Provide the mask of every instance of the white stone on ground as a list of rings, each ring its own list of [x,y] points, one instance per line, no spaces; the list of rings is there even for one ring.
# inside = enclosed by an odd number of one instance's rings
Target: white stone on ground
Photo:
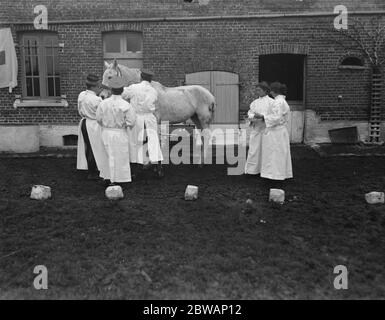
[[[198,186],[188,185],[185,192],[185,200],[196,200],[198,197]]]
[[[119,186],[110,186],[106,188],[105,193],[106,197],[110,200],[117,200],[123,198],[124,196],[122,188]]]
[[[367,203],[372,204],[384,204],[385,200],[385,196],[384,192],[370,192],[365,195],[365,200],[366,198]]]
[[[270,189],[269,200],[277,203],[283,204],[285,200],[285,191],[280,189]]]
[[[45,200],[51,198],[51,188],[47,186],[41,185],[34,185],[32,188],[31,194],[30,197],[31,199],[40,200]]]

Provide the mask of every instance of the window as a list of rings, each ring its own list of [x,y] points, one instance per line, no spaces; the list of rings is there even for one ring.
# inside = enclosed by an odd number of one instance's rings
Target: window
[[[143,40],[142,33],[138,32],[107,32],[103,34],[103,44],[104,60],[110,62],[115,58],[119,63],[131,68],[142,68],[143,64]]]
[[[76,146],[78,141],[78,136],[76,135],[71,134],[69,135],[64,135],[63,138],[63,145],[66,146]]]
[[[341,66],[361,67],[365,66],[364,65],[364,63],[361,58],[355,57],[348,57],[344,59],[343,59],[341,63]]]
[[[22,81],[22,88],[23,98],[28,99],[54,99],[60,97],[60,78],[58,70],[58,41],[57,34],[48,32],[38,33],[26,33],[22,34],[20,44],[21,51]]]
[[[361,70],[365,69],[365,66],[364,61],[362,58],[353,56],[350,56],[343,58],[339,66],[338,65],[338,69],[345,70],[343,69],[354,70]]]

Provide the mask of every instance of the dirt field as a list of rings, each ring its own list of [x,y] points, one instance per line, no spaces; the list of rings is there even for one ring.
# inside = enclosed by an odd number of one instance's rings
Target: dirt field
[[[385,206],[367,205],[363,194],[374,190],[385,191],[385,158],[321,158],[306,149],[294,150],[294,179],[285,186],[287,202],[281,206],[268,203],[268,186],[260,179],[249,179],[242,176],[226,176],[226,165],[208,165],[203,168],[192,166],[167,166],[165,180],[136,181],[125,190],[125,200],[112,203],[105,199],[103,186],[88,180],[75,171],[75,159],[0,159],[0,299],[23,298],[214,299],[304,298],[308,299],[385,298]],[[265,220],[265,224],[249,225],[239,224],[239,214],[244,208],[248,194],[258,204],[258,218]],[[43,202],[29,200],[29,193],[33,184],[45,184],[53,187],[53,199]],[[34,277],[33,270],[36,265],[45,265],[48,269],[49,289],[37,291],[32,286]],[[335,290],[333,268],[341,263],[349,270],[349,290]],[[182,197],[187,184],[199,185],[200,198],[194,202],[185,202]]]

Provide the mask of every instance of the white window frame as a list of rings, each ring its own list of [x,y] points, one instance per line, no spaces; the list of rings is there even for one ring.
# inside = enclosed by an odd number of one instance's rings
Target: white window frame
[[[104,32],[102,36],[103,38],[103,61],[110,61],[115,59],[120,60],[141,60],[141,64],[143,64],[143,33],[136,31],[111,31],[107,32]],[[120,35],[120,53],[106,52],[106,44],[105,37],[109,34],[116,34]],[[126,50],[127,46],[127,38],[126,36],[130,33],[140,34],[142,43],[141,44],[142,50],[136,52],[128,51]]]
[[[48,96],[47,93],[48,88],[45,82],[47,76],[46,63],[45,43],[44,41],[45,37],[57,37],[57,32],[25,32],[20,35],[20,49],[21,71],[22,95],[15,95],[14,108],[23,107],[68,107],[68,103],[66,99],[66,95],[61,94],[60,96]],[[24,39],[29,39],[38,39],[38,57],[39,71],[40,93],[43,92],[44,96],[27,96],[26,81],[25,59],[24,46]],[[54,70],[59,67],[59,56],[57,56],[57,65],[54,65]],[[61,77],[59,73],[59,81],[61,81]],[[43,83],[45,87],[42,87]]]

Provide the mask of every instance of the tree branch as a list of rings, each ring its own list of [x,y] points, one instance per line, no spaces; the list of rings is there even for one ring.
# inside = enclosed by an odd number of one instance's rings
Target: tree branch
[[[337,44],[346,50],[350,50],[355,49],[361,51],[370,62],[371,66],[378,66],[385,63],[385,25],[382,25],[382,21],[378,19],[371,20],[371,28],[367,29],[365,23],[358,19],[353,19],[347,30],[337,30],[333,28],[322,27],[317,29],[322,32],[322,37],[325,41]],[[351,44],[347,45],[350,41]]]

